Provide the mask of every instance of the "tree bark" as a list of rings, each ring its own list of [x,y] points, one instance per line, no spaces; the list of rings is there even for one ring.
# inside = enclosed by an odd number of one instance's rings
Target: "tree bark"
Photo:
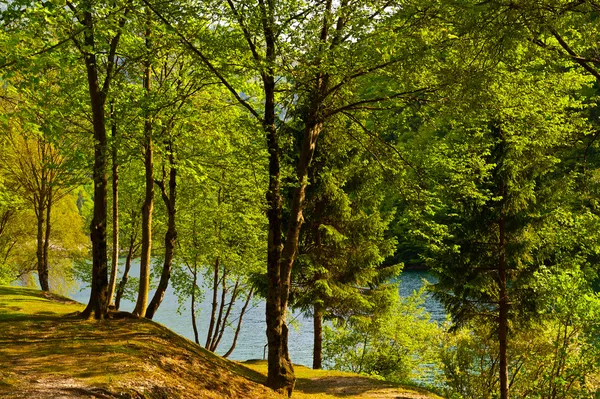
[[[41,187],[42,187],[41,191],[38,195],[37,207],[36,208],[37,230],[37,247],[36,251],[38,276],[40,287],[42,291],[49,291],[48,271],[44,268],[45,264],[44,259],[44,228],[46,213],[45,205],[46,201],[46,192],[45,182],[42,177]]]
[[[269,365],[267,385],[278,391],[291,396],[295,382],[293,366],[289,357],[288,344],[288,329],[285,321],[288,307],[292,268],[297,255],[300,231],[303,221],[302,211],[304,203],[308,178],[308,169],[313,158],[317,140],[323,127],[321,106],[329,85],[329,75],[319,72],[316,77],[314,89],[311,96],[308,115],[305,125],[301,150],[296,172],[298,181],[298,185],[294,191],[285,239],[285,246],[281,245],[281,227],[282,203],[279,188],[279,151],[275,124],[274,101],[274,81],[271,68],[267,72],[263,78],[265,94],[265,117],[264,121],[270,158],[270,184],[267,199],[269,206],[269,249],[268,272],[269,280],[267,300],[267,332],[269,348]],[[327,0],[320,37],[321,51],[325,51],[331,20],[332,0]],[[274,22],[270,13],[268,23],[263,23],[266,42],[266,54],[268,61],[275,58],[274,36],[270,27]],[[337,25],[338,34],[343,24],[341,16]],[[265,22],[267,15],[263,13]]]
[[[313,361],[313,369],[322,369],[322,327],[323,313],[324,313],[322,305],[316,303],[314,306],[313,318],[314,334]]]
[[[193,276],[192,296],[191,299],[191,312],[192,324],[194,335],[195,343],[199,345],[199,337],[196,319],[196,311],[195,306],[196,298],[195,296],[197,284],[197,267],[194,263]]]
[[[282,238],[282,200],[280,190],[280,151],[275,123],[274,104],[274,91],[275,85],[273,76],[264,76],[265,98],[265,126],[269,155],[269,185],[266,197],[268,206],[267,215],[269,223],[268,240],[268,255],[267,264],[268,286],[266,301],[266,312],[268,359],[268,370],[267,385],[277,392],[291,396],[295,383],[294,369],[286,346],[287,340],[285,336],[287,328],[285,324],[285,311],[282,301],[281,270]]]
[[[242,322],[248,306],[250,302],[253,295],[253,289],[252,287],[241,310],[234,336],[232,343],[229,349],[223,356],[224,358],[228,358],[234,350],[236,346],[239,335],[241,328]]]
[[[167,195],[164,185],[164,183],[160,186],[163,200],[167,209],[168,215],[168,227],[165,236],[165,256],[160,281],[152,300],[150,303],[146,312],[146,317],[152,319],[155,313],[161,304],[168,286],[171,274],[175,248],[177,238],[176,219],[176,209],[177,171],[172,146],[172,142],[169,142],[169,164],[170,168],[169,175],[169,194]]]
[[[207,332],[207,336],[205,344],[205,348],[210,351],[210,347],[212,340],[213,332],[215,325],[217,308],[218,304],[218,294],[219,272],[219,266],[220,258],[221,257],[217,256],[215,261],[213,275],[213,292],[211,308],[211,315],[209,323],[209,327]]]
[[[113,300],[115,291],[118,271],[119,247],[119,227],[118,186],[119,176],[118,172],[119,166],[117,156],[117,128],[114,111],[114,102],[111,106],[111,126],[113,143],[112,144],[112,192],[113,196],[112,213],[112,226],[113,234],[111,266],[109,286],[109,306],[113,304]]]
[[[48,186],[47,194],[46,209],[46,221],[44,238],[43,251],[43,255],[42,259],[43,265],[42,267],[46,286],[46,291],[49,291],[49,247],[51,231],[51,213],[54,199],[52,187]]]
[[[509,383],[508,370],[507,347],[508,317],[508,305],[507,282],[505,224],[504,214],[502,214],[499,223],[499,245],[500,249],[499,270],[499,316],[498,320],[499,352],[500,391],[500,399],[509,399]]]
[[[133,214],[132,217],[132,228],[130,238],[130,242],[125,264],[123,275],[118,287],[116,294],[115,305],[115,309],[119,311],[121,299],[125,289],[128,279],[132,261],[135,250],[135,231],[136,227],[133,221]]]
[[[153,153],[152,124],[150,110],[147,108],[145,112],[144,133],[145,188],[145,199],[142,208],[142,245],[140,261],[140,281],[137,301],[133,314],[141,317],[145,317],[148,301],[150,281],[151,256],[152,242],[152,220],[154,201],[154,186]],[[151,44],[150,40],[151,30],[151,10],[147,8],[146,48],[148,53],[148,58],[145,63],[144,84],[147,99],[149,100],[151,87],[151,73],[150,54]]]
[[[86,4],[82,12],[83,18],[82,24],[87,28],[84,32],[84,43],[87,48],[83,52],[87,75],[89,93],[91,102],[94,137],[94,164],[93,169],[94,191],[94,207],[91,228],[92,254],[92,279],[90,299],[86,308],[82,313],[83,318],[93,317],[97,319],[105,319],[108,308],[108,279],[107,256],[106,224],[107,218],[107,139],[105,123],[105,94],[100,88],[98,78],[98,65],[95,52],[89,50],[95,48],[94,28],[91,4]]]

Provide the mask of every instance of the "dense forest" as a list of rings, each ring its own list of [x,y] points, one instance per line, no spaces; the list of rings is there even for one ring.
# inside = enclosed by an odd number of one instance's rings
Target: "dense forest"
[[[314,368],[349,370],[388,380],[426,384],[449,398],[592,398],[600,395],[600,2],[593,0],[397,0],[170,0],[1,0],[0,13],[0,284],[22,284],[66,295],[80,283],[91,286],[89,302],[79,318],[104,320],[116,317],[125,296],[136,301],[132,316],[153,319],[169,287],[190,306],[196,343],[216,352],[227,328],[236,332],[225,358],[233,352],[247,307],[258,297],[265,301],[269,388],[291,396],[295,382],[293,359],[288,351],[289,313],[296,309],[314,320]],[[425,268],[435,277],[425,289],[408,297],[399,297],[398,278],[403,268]],[[429,294],[441,301],[449,316],[447,323],[433,323],[421,304]],[[196,305],[206,295],[212,312],[199,318]],[[198,323],[208,324],[207,337],[199,336]],[[139,262],[139,275],[130,273],[134,262]]]

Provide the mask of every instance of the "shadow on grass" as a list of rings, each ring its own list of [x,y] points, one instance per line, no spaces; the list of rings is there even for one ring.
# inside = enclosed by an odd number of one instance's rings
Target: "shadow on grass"
[[[373,390],[387,388],[397,388],[395,385],[377,381],[369,378],[356,376],[324,376],[313,378],[298,378],[296,382],[296,390],[300,391],[306,394],[325,394],[338,397],[346,397],[360,395]]]
[[[0,286],[0,296],[8,295],[15,296],[19,296],[23,297],[23,296],[43,298],[42,291],[27,288],[10,286]]]

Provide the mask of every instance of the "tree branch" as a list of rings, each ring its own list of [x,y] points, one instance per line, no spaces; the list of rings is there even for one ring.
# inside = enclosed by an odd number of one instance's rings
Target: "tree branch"
[[[410,95],[415,95],[434,91],[433,90],[424,88],[416,90],[398,93],[392,95],[363,100],[348,104],[338,108],[326,113],[323,117],[324,120],[336,114],[358,108],[364,105],[385,101],[393,99],[400,98]]]
[[[260,64],[261,58],[256,49],[256,47],[252,40],[252,38],[249,31],[245,25],[242,16],[238,12],[234,5],[232,0],[226,0],[229,6],[237,20],[239,25],[243,32],[245,38],[248,44],[254,58]]]
[[[169,29],[173,31],[188,48],[201,59],[205,65],[223,84],[240,104],[244,107],[256,118],[262,123],[262,119],[257,111],[245,100],[241,98],[241,97],[235,89],[216,68],[205,55],[204,53],[195,46],[177,29],[147,0],[142,0],[143,3],[150,8]]]
[[[22,60],[28,59],[35,56],[40,55],[44,53],[49,52],[59,47],[65,43],[75,38],[79,34],[84,31],[88,27],[83,27],[73,33],[68,37],[60,41],[55,44],[23,57]],[[13,60],[0,65],[0,69],[2,69],[16,64],[19,60]]]
[[[564,50],[569,54],[571,58],[591,74],[600,82],[600,72],[596,69],[589,65],[589,61],[584,58],[579,56],[566,42],[558,33],[554,28],[550,28],[550,31],[559,43]]]

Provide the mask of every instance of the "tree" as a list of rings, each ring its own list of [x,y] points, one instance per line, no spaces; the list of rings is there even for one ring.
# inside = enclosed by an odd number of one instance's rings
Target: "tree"
[[[491,104],[484,110],[471,115],[465,107],[462,118],[446,120],[442,125],[444,139],[438,145],[449,168],[440,192],[444,193],[445,205],[440,209],[439,220],[448,230],[441,243],[432,241],[432,265],[439,277],[434,291],[446,306],[457,325],[473,319],[486,320],[495,326],[498,341],[499,385],[500,397],[505,399],[509,397],[508,350],[510,325],[533,316],[537,300],[531,289],[532,275],[547,262],[552,262],[552,253],[540,253],[539,249],[545,239],[538,228],[557,206],[545,184],[557,178],[558,150],[572,138],[582,123],[572,111],[581,105],[570,94],[586,82],[576,72],[548,71],[543,74],[534,73],[545,65],[545,61],[532,55],[522,56],[532,48],[524,46],[515,48],[512,56],[504,58],[496,67],[486,88],[480,87],[479,102]]]
[[[377,376],[396,382],[407,382],[420,377],[432,377],[432,365],[437,364],[437,353],[443,331],[435,322],[431,322],[423,307],[423,290],[406,298],[400,298],[397,290],[386,293],[389,295],[377,298],[379,306],[373,315],[366,316],[354,316],[342,322],[334,322],[333,326],[325,328],[325,352],[326,364],[333,369]]]
[[[346,2],[336,5],[329,1],[322,4],[276,4],[272,2],[229,2],[209,6],[207,13],[213,12],[223,27],[235,27],[237,36],[233,40],[229,28],[215,30],[216,38],[209,36],[209,47],[202,50],[186,36],[185,25],[174,26],[167,12],[162,12],[145,0],[161,21],[174,30],[182,41],[230,92],[231,96],[255,118],[264,130],[269,153],[269,186],[267,193],[269,226],[268,273],[269,283],[266,312],[269,353],[268,385],[278,391],[291,394],[295,380],[287,346],[288,329],[285,321],[288,304],[292,269],[297,253],[309,166],[324,123],[330,118],[372,105],[376,108],[387,101],[394,100],[404,103],[422,95],[427,90],[416,81],[399,78],[380,92],[352,92],[352,85],[377,73],[384,74],[422,51],[424,42],[419,34],[421,21],[428,18],[427,11],[403,6],[392,7],[386,2],[377,2],[364,8],[352,8]],[[285,217],[286,224],[284,237],[284,202],[281,193],[281,134],[288,112],[292,113],[296,100],[301,96],[306,116],[298,142],[294,178],[295,189]],[[220,47],[225,50],[232,49],[239,58],[238,49],[244,49],[243,64],[237,71],[221,67],[219,57],[212,54],[208,48],[214,48],[214,39],[218,43],[232,41],[232,47]],[[239,76],[251,76],[258,87],[239,82]],[[401,55],[391,55],[399,46],[403,46]],[[375,52],[374,45],[385,48]],[[402,65],[417,66],[408,62]]]
[[[144,34],[146,49],[144,65],[144,72],[143,85],[145,93],[145,100],[143,138],[143,150],[145,173],[145,196],[142,208],[142,243],[140,263],[140,282],[137,301],[133,314],[141,317],[145,317],[148,301],[150,282],[151,256],[152,242],[152,218],[154,206],[154,155],[153,126],[150,105],[152,71],[152,15],[149,7],[146,11],[146,29]]]
[[[306,227],[301,234],[297,268],[293,275],[292,304],[313,315],[314,324],[313,369],[322,368],[322,341],[323,319],[346,319],[354,315],[366,315],[386,311],[372,302],[382,293],[377,291],[396,290],[396,286],[388,284],[389,280],[399,274],[401,268],[396,265],[383,266],[383,261],[395,250],[395,239],[386,235],[393,211],[386,215],[382,210],[382,200],[386,193],[382,169],[365,160],[371,157],[364,154],[359,142],[342,140],[340,127],[327,125],[316,151],[315,159],[310,169],[310,181],[304,213]]]
[[[89,100],[91,105],[94,141],[94,164],[93,169],[94,191],[94,214],[91,227],[92,249],[92,286],[89,303],[81,314],[83,318],[93,317],[100,320],[106,317],[110,300],[108,292],[107,238],[106,237],[108,180],[107,176],[108,154],[108,141],[106,129],[106,102],[111,83],[116,72],[117,60],[116,53],[127,21],[127,17],[132,8],[132,3],[118,4],[97,4],[87,0],[76,3],[68,1],[67,6],[71,13],[69,21],[76,20],[80,27],[81,39],[73,35],[71,39],[81,54],[85,64],[88,83]],[[103,43],[108,43],[106,60],[104,66],[104,80],[100,85],[101,64],[97,54]],[[102,6],[115,11],[116,16],[107,19],[100,17],[99,11],[106,11]],[[106,35],[106,42],[97,39]]]
[[[66,133],[61,120],[52,119],[54,112],[53,108],[61,108],[60,100],[55,99],[57,85],[54,80],[56,76],[55,71],[48,70],[45,75],[48,80],[38,83],[36,98],[31,98],[25,83],[15,81],[21,93],[14,102],[3,110],[4,115],[8,116],[6,126],[6,140],[3,144],[2,168],[6,177],[10,182],[14,194],[28,202],[35,214],[37,230],[36,241],[37,272],[40,286],[43,291],[49,291],[49,251],[52,229],[51,217],[53,206],[77,187],[81,180],[79,169],[76,163],[77,155],[72,152],[68,153],[61,146],[69,146],[67,139],[61,139],[60,135]],[[4,220],[11,216],[12,212],[7,209]]]
[[[210,119],[198,116],[186,118],[184,134],[194,138],[194,145],[178,149],[178,156],[182,158],[178,166],[178,175],[181,181],[177,217],[179,234],[177,258],[183,266],[176,269],[175,286],[179,297],[193,297],[195,302],[200,290],[197,276],[203,275],[204,287],[212,297],[207,334],[203,342],[206,349],[216,352],[221,344],[225,331],[235,321],[234,316],[239,310],[232,346],[224,354],[228,356],[235,348],[243,317],[254,294],[251,284],[251,276],[264,272],[265,240],[266,223],[262,195],[266,183],[265,166],[261,159],[264,150],[262,141],[256,139],[259,130],[250,131],[245,115],[235,108],[222,109],[227,100],[226,94],[217,88],[196,95],[191,103],[196,112],[209,114],[221,110],[220,117]],[[195,308],[192,310],[194,332],[197,332]],[[243,302],[241,309],[236,304]]]

